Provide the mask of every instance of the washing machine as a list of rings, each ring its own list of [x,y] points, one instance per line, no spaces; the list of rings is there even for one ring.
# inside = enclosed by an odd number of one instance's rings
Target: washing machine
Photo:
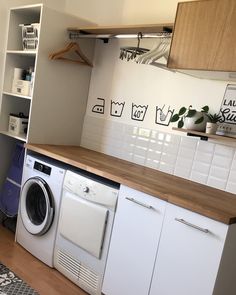
[[[63,183],[65,174],[65,168],[62,164],[44,157],[36,157],[31,155],[27,155],[24,165],[22,181],[22,185],[19,206],[16,231],[16,242],[17,242],[33,255],[46,264],[51,267],[53,267],[53,254],[60,206],[61,200]]]

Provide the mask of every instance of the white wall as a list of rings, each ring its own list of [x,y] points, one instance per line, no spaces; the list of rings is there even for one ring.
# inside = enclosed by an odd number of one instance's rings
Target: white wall
[[[163,22],[165,23],[170,22],[174,22],[175,14],[178,0],[144,0],[146,1],[138,0],[117,0],[113,1],[109,0],[86,0],[88,1],[80,0],[66,0],[66,11],[70,12],[70,13],[79,15],[101,25],[124,24],[159,23]],[[189,0],[181,0],[182,3]]]

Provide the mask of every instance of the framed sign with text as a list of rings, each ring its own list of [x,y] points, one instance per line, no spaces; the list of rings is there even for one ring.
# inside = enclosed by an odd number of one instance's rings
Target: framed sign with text
[[[236,137],[236,84],[228,84],[223,98],[221,106],[220,111],[221,118],[219,122],[219,126],[217,130],[217,134],[229,136]]]

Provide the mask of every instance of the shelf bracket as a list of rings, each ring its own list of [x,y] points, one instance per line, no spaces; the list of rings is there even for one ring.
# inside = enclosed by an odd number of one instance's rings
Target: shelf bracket
[[[208,141],[208,137],[206,136],[199,135],[191,133],[192,132],[187,132],[187,136],[197,137],[201,137],[199,138],[204,141]]]

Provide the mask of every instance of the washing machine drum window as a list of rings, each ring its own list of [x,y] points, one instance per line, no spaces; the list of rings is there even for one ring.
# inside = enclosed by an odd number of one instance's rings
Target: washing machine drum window
[[[27,180],[23,186],[21,194],[20,203],[20,213],[23,223],[25,227],[28,232],[34,235],[42,235],[46,233],[49,229],[53,221],[54,211],[54,206],[53,197],[49,188],[46,182],[42,179],[38,177],[34,177]]]

